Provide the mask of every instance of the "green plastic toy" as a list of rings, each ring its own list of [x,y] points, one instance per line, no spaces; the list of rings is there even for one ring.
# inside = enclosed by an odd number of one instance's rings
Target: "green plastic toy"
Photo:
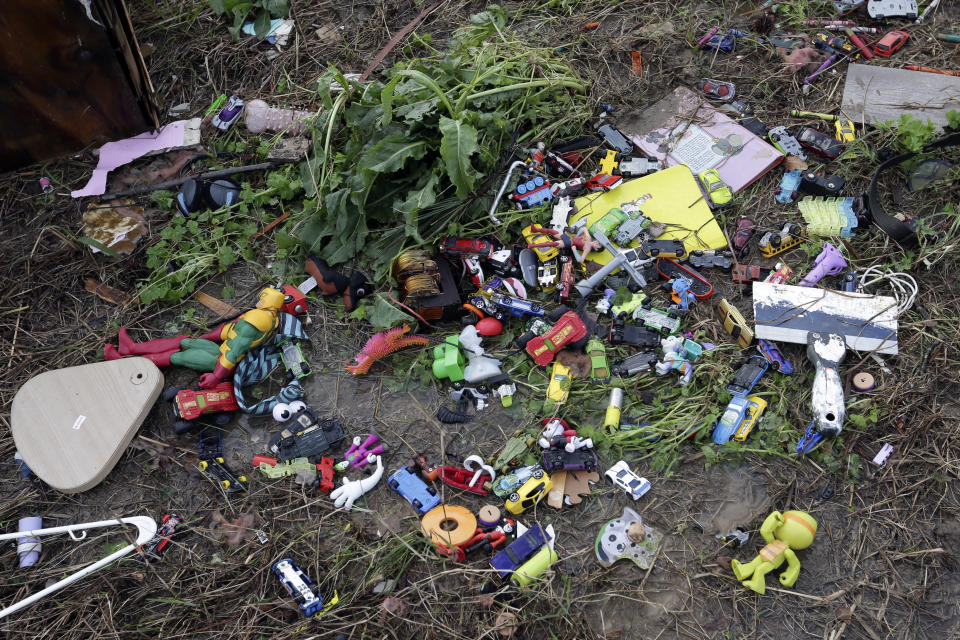
[[[464,379],[465,359],[459,347],[459,339],[457,335],[447,336],[444,344],[437,345],[433,350],[434,360],[432,367],[433,374],[439,379],[448,379],[453,383]]]
[[[585,349],[591,360],[591,381],[596,384],[607,384],[610,380],[611,374],[604,345],[598,338],[593,337],[588,341]]]
[[[614,229],[622,223],[627,220],[628,216],[624,211],[619,208],[612,208],[598,220],[589,226],[589,231],[592,236],[599,232],[609,237]]]
[[[302,472],[316,475],[317,469],[317,465],[313,463],[306,457],[301,457],[281,462],[271,465],[263,463],[259,464],[258,469],[267,477],[273,479],[296,474]]]
[[[801,564],[793,551],[805,549],[813,543],[817,528],[817,521],[805,511],[789,511],[782,513],[776,511],[767,516],[759,531],[767,543],[753,560],[745,565],[733,559],[731,566],[736,577],[746,587],[762,595],[765,593],[765,574],[780,567],[785,561],[789,567],[778,577],[784,587],[793,587],[799,575]]]

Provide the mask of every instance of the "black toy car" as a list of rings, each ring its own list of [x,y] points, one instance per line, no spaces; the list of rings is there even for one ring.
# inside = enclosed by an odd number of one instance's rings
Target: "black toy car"
[[[311,457],[324,454],[344,438],[343,428],[339,420],[330,418],[322,419],[312,408],[304,406],[283,424],[281,430],[270,438],[269,447],[281,462],[300,457]]]

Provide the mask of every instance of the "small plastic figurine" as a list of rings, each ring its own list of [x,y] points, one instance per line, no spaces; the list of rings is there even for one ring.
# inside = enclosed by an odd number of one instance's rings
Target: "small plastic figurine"
[[[761,595],[765,594],[765,575],[785,563],[789,566],[778,578],[783,587],[794,587],[802,565],[793,551],[808,548],[813,543],[817,528],[817,521],[805,511],[789,511],[782,513],[775,511],[764,520],[759,531],[767,543],[753,560],[745,565],[733,559],[731,566],[736,577],[745,586]]]
[[[273,288],[265,288],[260,293],[255,308],[246,312],[234,321],[221,325],[212,331],[198,338],[183,336],[163,338],[141,343],[134,342],[123,327],[119,330],[119,350],[110,344],[105,345],[104,354],[106,360],[115,360],[130,355],[146,357],[159,367],[175,365],[206,372],[200,378],[199,386],[204,389],[211,389],[221,382],[230,379],[237,364],[249,350],[267,342],[274,334],[279,324],[278,315],[285,302],[285,293]]]
[[[546,247],[562,247],[571,251],[578,262],[583,263],[589,255],[591,251],[602,251],[599,241],[593,240],[586,226],[582,228],[577,236],[573,237],[569,235],[550,228],[545,228],[534,225],[531,230],[536,233],[543,233],[551,236],[557,239],[557,241],[529,244],[528,248],[532,249]],[[583,253],[579,253],[577,249],[583,250]]]
[[[695,295],[690,289],[690,282],[684,278],[677,278],[673,279],[671,294],[671,298],[679,305],[682,310],[689,310],[691,304],[696,300]]]
[[[664,354],[663,362],[658,362],[655,366],[656,373],[661,376],[665,375],[670,371],[675,370],[681,373],[680,385],[685,386],[691,381],[694,368],[692,363],[699,359],[703,349],[698,343],[680,336],[669,336],[661,341]]]
[[[348,511],[352,509],[354,502],[368,492],[378,483],[384,472],[381,456],[370,453],[365,459],[366,463],[375,463],[376,466],[372,474],[359,480],[352,480],[344,478],[342,485],[331,492],[330,497],[333,501],[336,508],[344,507]]]

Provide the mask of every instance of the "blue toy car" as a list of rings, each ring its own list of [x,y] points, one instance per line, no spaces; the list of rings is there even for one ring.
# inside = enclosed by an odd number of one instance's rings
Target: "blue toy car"
[[[491,567],[497,571],[502,579],[515,571],[548,543],[547,535],[540,525],[535,525],[520,536],[504,549],[492,557],[490,561]]]
[[[732,438],[738,441],[745,441],[750,433],[760,420],[764,410],[767,406],[767,402],[758,396],[738,397],[731,398],[731,400],[713,431],[713,439],[716,444],[725,444]]]
[[[407,467],[402,467],[388,478],[388,485],[411,503],[416,510],[423,514],[436,506],[440,503],[440,496],[435,488],[426,484],[415,471],[411,470]]]
[[[769,367],[767,361],[763,356],[758,355],[754,355],[747,358],[747,359],[737,372],[727,388],[731,395],[745,397],[753,388]]]
[[[317,592],[317,587],[309,577],[289,558],[284,558],[272,565],[272,570],[284,587],[293,598],[304,613],[306,617],[325,612],[334,606],[339,601],[336,591],[325,607],[322,599]]]
[[[778,203],[785,204],[789,204],[795,201],[799,196],[798,188],[800,184],[802,171],[798,169],[791,171],[786,171],[775,193],[775,199]]]
[[[787,361],[783,355],[773,343],[765,340],[758,340],[757,345],[758,349],[768,362],[770,366],[774,368],[777,372],[788,375],[792,374],[794,370],[791,362]]]

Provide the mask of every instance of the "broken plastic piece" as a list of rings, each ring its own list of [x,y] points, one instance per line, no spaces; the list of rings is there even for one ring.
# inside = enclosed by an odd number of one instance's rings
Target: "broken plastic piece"
[[[887,460],[892,453],[894,449],[892,445],[886,442],[881,449],[873,459],[872,463],[878,466],[882,466]]]
[[[595,543],[595,552],[600,566],[608,567],[622,559],[628,559],[642,569],[649,569],[660,545],[663,535],[651,527],[644,525],[640,516],[629,507],[625,507],[621,516],[608,522],[601,528]]]
[[[295,110],[272,107],[262,100],[256,99],[247,103],[245,121],[247,129],[252,133],[261,133],[265,131],[277,132],[285,131],[294,136],[302,134],[306,130],[307,124],[303,121],[314,116],[313,112]]]

